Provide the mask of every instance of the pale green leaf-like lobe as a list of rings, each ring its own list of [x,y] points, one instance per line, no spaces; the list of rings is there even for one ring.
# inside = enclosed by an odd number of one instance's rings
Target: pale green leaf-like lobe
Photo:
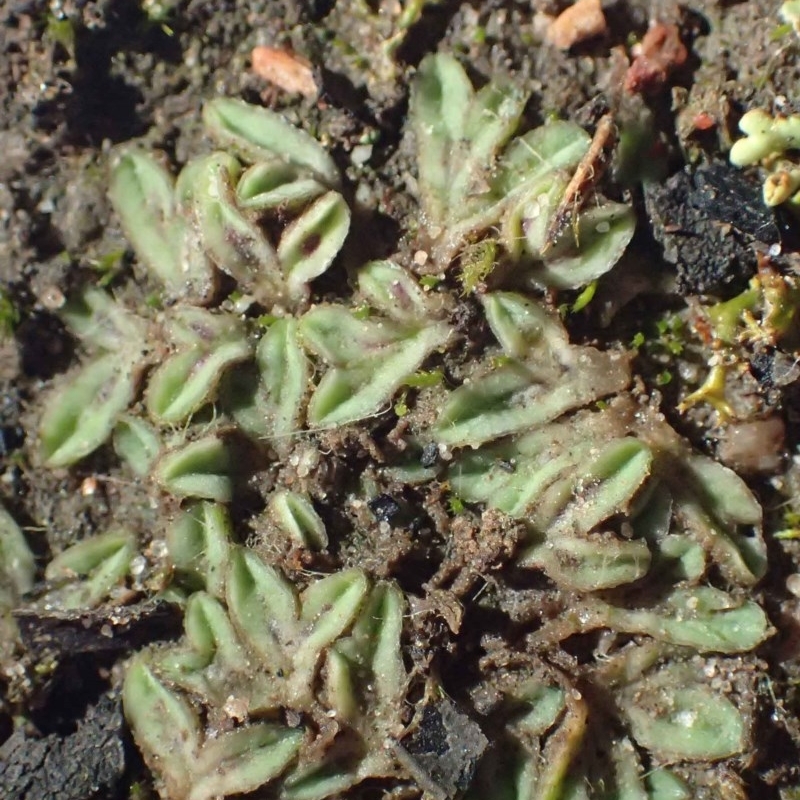
[[[394,394],[434,350],[445,345],[452,332],[446,322],[424,322],[424,318],[416,319],[416,311],[420,305],[428,306],[415,281],[398,266],[388,262],[378,262],[365,267],[365,294],[381,306],[390,305],[392,296],[401,295],[403,306],[387,317],[364,317],[342,306],[332,305],[315,307],[305,314],[300,323],[300,334],[307,348],[333,365],[322,377],[311,399],[308,410],[308,421],[315,428],[327,428],[369,417],[387,405]]]
[[[560,586],[580,591],[597,591],[631,583],[644,577],[650,569],[651,554],[647,544],[641,541],[624,541],[612,534],[597,534],[588,538],[556,537],[528,550],[521,559],[523,566],[535,566],[541,568]]]
[[[324,375],[313,395],[308,410],[308,419],[313,427],[326,428],[366,418],[380,411],[409,376],[413,374],[433,350],[444,345],[450,334],[450,328],[444,323],[438,323],[409,336],[405,339],[385,347],[370,360],[344,368],[332,368]],[[301,333],[305,330],[306,317],[301,322]]]
[[[334,797],[360,782],[361,778],[350,769],[337,769],[336,765],[323,764],[322,768],[315,765],[311,768],[307,767],[288,777],[282,791],[282,800],[322,800],[329,797]]]
[[[118,456],[127,463],[138,477],[143,478],[149,475],[151,469],[161,450],[161,442],[156,431],[148,422],[130,414],[121,414],[114,428],[112,441],[114,449]]]
[[[192,252],[186,241],[192,237],[187,223],[177,212],[172,178],[155,157],[135,149],[118,152],[112,163],[109,195],[127,236],[138,256],[149,270],[164,284],[169,296],[203,304],[211,300],[215,287],[211,265],[202,255]]]
[[[613,767],[613,780],[617,800],[650,800],[642,778],[643,769],[636,751],[631,741],[626,738],[616,739],[611,743],[607,757],[610,763],[608,767]]]
[[[292,695],[297,703],[309,694],[310,688],[308,684],[315,667],[319,652],[330,644],[352,625],[366,597],[369,586],[366,576],[359,570],[352,569],[333,574],[310,585],[301,596],[303,634],[295,655],[295,672],[292,678]]]
[[[231,549],[232,529],[227,509],[222,505],[202,500],[187,507],[167,529],[166,540],[170,559],[180,581],[194,588],[201,586],[210,594],[220,599],[225,596],[225,577]]]
[[[520,196],[530,193],[530,189],[554,172],[570,172],[577,166],[590,146],[590,136],[578,124],[561,120],[553,120],[514,139],[499,159],[493,183],[498,194]]]
[[[204,123],[210,135],[221,146],[231,148],[251,162],[268,162],[276,159],[297,167],[306,169],[325,185],[335,188],[339,182],[339,172],[332,158],[316,140],[287,121],[284,117],[267,109],[229,98],[218,98],[206,103],[203,112]]]
[[[362,267],[358,276],[358,287],[361,295],[371,307],[400,325],[417,326],[440,317],[443,311],[441,296],[426,294],[409,272],[394,262],[385,260],[371,262]]]
[[[474,94],[471,83],[459,63],[451,56],[439,54],[428,56],[421,62],[412,89],[409,113],[417,143],[419,186],[428,227],[440,226],[446,223],[451,207],[449,192],[450,174],[449,168],[454,143],[460,141],[463,134],[468,108]]]
[[[565,194],[569,181],[568,174],[559,172],[546,175],[531,187],[529,193],[522,194],[518,201],[510,204],[502,220],[500,240],[506,250],[513,259],[520,260],[525,256],[539,260],[541,251],[545,248],[550,222]],[[570,232],[571,226],[564,229]]]
[[[220,387],[221,405],[230,412],[238,424],[252,436],[269,440],[272,446],[281,452],[291,446],[293,435],[302,429],[305,409],[305,399],[309,389],[310,365],[299,340],[297,319],[286,317],[272,323],[257,345],[255,362],[226,375]]]
[[[774,633],[764,612],[754,601],[737,601],[721,590],[710,587],[696,587],[691,589],[673,589],[660,607],[639,609],[613,606],[596,599],[573,608],[561,618],[548,621],[537,631],[534,638],[540,643],[561,641],[574,634],[605,628],[628,634],[647,635],[660,642],[691,648],[700,652],[739,653],[751,651]]]
[[[629,206],[602,200],[599,204],[592,204],[579,212],[575,227],[569,225],[554,247],[548,251],[543,260],[531,269],[531,280],[538,285],[563,289],[575,289],[586,285],[606,274],[619,260],[633,237],[635,226],[635,214]]]
[[[543,375],[539,368],[518,361],[487,369],[484,373],[452,392],[433,429],[436,440],[447,445],[475,447],[491,440],[549,422],[564,413],[624,388],[629,382],[628,366],[625,358],[588,348],[577,348],[565,363],[555,365]]]
[[[748,487],[733,471],[703,456],[685,453],[679,462],[668,461],[669,471],[665,471],[664,479],[673,495],[677,515],[685,529],[715,561],[726,578],[732,582],[747,585],[755,584],[766,572],[766,548],[761,531],[761,509]]]
[[[207,593],[200,591],[193,594],[188,601],[185,614],[184,623],[187,641],[191,648],[207,662],[214,660],[223,674],[231,671],[242,671],[247,668],[247,659],[239,643],[234,629],[230,622],[225,609],[220,602]]]
[[[196,762],[196,769],[200,776],[194,782],[186,800],[213,800],[230,795],[248,793],[266,785],[281,775],[296,757],[303,740],[303,732],[277,725],[262,723],[231,731],[206,741]]]
[[[154,476],[156,483],[165,490],[179,497],[195,497],[226,503],[232,499],[234,486],[234,477],[239,467],[233,458],[229,444],[223,439],[212,434],[165,454],[157,463]]]
[[[402,659],[400,639],[402,631],[402,621],[405,605],[402,593],[394,584],[379,583],[372,590],[349,636],[336,644],[336,652],[345,659],[346,663],[339,666],[340,671],[348,671],[353,695],[372,694],[379,705],[392,705],[399,702],[405,687],[406,674]]]
[[[611,516],[626,510],[631,500],[650,474],[653,456],[646,444],[630,436],[611,440],[602,450],[593,454],[590,464],[579,472],[572,493],[571,500],[556,517],[536,520],[552,539],[562,535],[586,533]]]
[[[106,291],[89,286],[83,289],[76,297],[70,299],[60,311],[59,315],[71,331],[81,339],[83,343],[97,349],[119,352],[120,351],[132,352],[138,346],[143,354],[147,348],[148,323],[144,319],[129,311]]]
[[[124,547],[132,543],[132,538],[130,533],[126,531],[114,531],[84,539],[61,552],[50,561],[45,572],[45,577],[49,580],[56,580],[60,578],[70,578],[76,575],[87,575]]]
[[[200,745],[200,729],[197,717],[188,702],[169,690],[153,673],[147,665],[143,656],[138,656],[129,667],[126,673],[122,692],[125,715],[147,763],[163,782],[167,797],[173,798],[183,796],[189,791],[193,776],[192,764]]]
[[[51,468],[69,466],[91,453],[108,439],[118,418],[134,398],[140,370],[134,359],[124,354],[105,354],[88,363],[69,383],[53,392],[48,401],[40,424],[39,435],[41,450],[46,465]]]
[[[113,589],[121,583],[127,574],[135,551],[135,539],[129,531],[121,530],[108,532],[87,538],[68,548],[56,556],[48,565],[44,576],[50,581],[62,584],[61,588],[56,588],[50,596],[46,596],[45,603],[52,602],[65,609],[91,608],[98,605],[109,597]]]
[[[510,293],[491,293],[482,299],[490,325],[509,355],[516,356],[496,366],[490,360],[477,369],[470,381],[451,393],[433,428],[436,440],[447,445],[476,447],[491,440],[549,422],[565,412],[624,389],[631,378],[626,358],[620,354],[602,352],[591,347],[570,345],[562,325],[522,295]]]
[[[280,529],[285,533],[295,546],[317,550],[324,550],[328,544],[328,538],[324,523],[317,513],[308,497],[288,490],[281,490],[271,496],[268,506],[270,516]]]
[[[190,311],[191,318],[178,321],[187,323],[177,326],[183,329],[174,338],[193,338],[194,342],[189,347],[174,354],[156,369],[149,381],[146,397],[147,410],[153,419],[163,424],[178,424],[185,421],[195,412],[215,398],[217,386],[225,370],[251,356],[251,350],[244,329],[239,320],[229,315],[214,315],[207,311],[196,309]]]
[[[258,213],[291,211],[303,207],[325,193],[326,186],[313,178],[303,177],[301,172],[293,166],[282,162],[269,161],[256,163],[243,172],[236,187],[236,198],[240,208]]]
[[[675,589],[665,602],[665,613],[659,616],[652,612],[627,611],[628,629],[639,626],[641,630],[655,637],[677,644],[693,647],[699,651],[733,653],[751,651],[772,634],[769,622],[763,610],[754,601],[734,602],[730,596],[721,590],[710,587],[697,587],[693,589]]]
[[[268,670],[275,672],[288,667],[290,656],[286,651],[297,635],[300,612],[300,604],[293,586],[274,568],[267,565],[252,551],[242,548],[235,548],[229,563],[227,582],[227,604],[234,624],[241,635],[260,656]]]
[[[288,287],[289,298],[296,301],[304,299],[307,293],[307,284],[326,270],[340,250],[348,233],[350,221],[350,210],[343,197],[337,192],[330,191],[316,200],[295,220],[284,231],[276,252]]]
[[[368,591],[368,582],[366,576],[358,570],[352,569],[335,573],[312,584],[302,595],[302,622],[309,625],[308,634],[303,643],[304,649],[316,650],[331,642],[351,625]]]
[[[466,113],[461,140],[455,139],[450,154],[450,177],[448,189],[451,217],[461,217],[472,196],[482,200],[481,195],[490,195],[486,179],[487,168],[492,167],[496,154],[517,128],[527,97],[519,88],[511,83],[489,83],[473,95]],[[463,142],[467,143],[466,152],[462,152]]]
[[[347,656],[342,653],[340,647],[334,646],[327,652],[325,662],[325,704],[336,711],[337,718],[352,724],[356,722],[360,710],[357,695],[352,665]]]
[[[692,795],[684,782],[675,774],[664,768],[660,768],[652,771],[647,775],[645,780],[647,788],[649,800],[690,800]]]
[[[506,354],[513,358],[524,359],[538,349],[546,349],[556,353],[568,350],[569,344],[566,331],[560,321],[550,313],[546,311],[542,305],[516,293],[508,292],[494,292],[483,295],[480,299],[490,327]]]
[[[525,710],[523,714],[515,719],[514,727],[530,735],[537,736],[544,735],[555,725],[565,708],[566,697],[563,688],[535,679],[522,686],[516,694],[514,699],[520,703]]]
[[[303,316],[300,325],[300,333],[304,344],[309,350],[335,366],[347,366],[378,354],[385,348],[393,344],[402,337],[407,329],[393,322],[380,320],[380,324],[375,324],[369,319],[358,318],[348,308],[338,305],[321,305],[312,309]]]
[[[269,306],[282,299],[284,289],[276,252],[260,227],[248,218],[236,205],[234,184],[241,172],[241,164],[232,156],[222,151],[188,163],[180,174],[176,188],[182,209],[192,217],[195,233],[200,239],[203,249],[220,269],[230,275],[246,290],[253,293],[259,301]]]
[[[0,577],[5,585],[11,585],[16,595],[20,596],[32,588],[36,571],[34,557],[25,537],[18,525],[4,507],[0,506]],[[2,596],[2,589],[0,589],[0,596]]]
[[[732,756],[742,752],[746,744],[746,729],[742,716],[730,700],[702,685],[684,685],[689,672],[678,665],[664,668],[650,679],[646,679],[638,685],[639,691],[624,704],[624,710],[630,722],[633,735],[638,743],[667,761],[712,761]]]

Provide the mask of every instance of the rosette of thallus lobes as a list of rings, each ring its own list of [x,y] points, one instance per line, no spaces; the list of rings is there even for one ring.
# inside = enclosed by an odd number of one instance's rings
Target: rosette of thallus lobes
[[[590,148],[590,135],[572,123],[556,120],[514,138],[526,99],[513,86],[491,83],[476,91],[455,59],[441,54],[422,61],[412,89],[408,128],[418,152],[419,237],[442,281],[420,281],[411,266],[385,259],[358,268],[341,297],[317,301],[312,282],[331,266],[348,233],[350,218],[335,164],[322,146],[276,113],[231,99],[212,100],[203,114],[215,150],[191,159],[174,181],[160,156],[131,148],[114,154],[111,199],[139,263],[160,287],[162,303],[133,309],[107,291],[89,287],[68,302],[62,316],[83,347],[82,364],[55,388],[40,425],[40,456],[49,467],[69,467],[110,441],[124,466],[163,497],[183,499],[181,513],[164,525],[171,584],[157,588],[185,607],[183,639],[141,651],[128,665],[123,694],[127,719],[164,800],[207,800],[266,787],[277,797],[312,800],[338,795],[370,777],[409,783],[414,777],[397,754],[421,693],[412,691],[405,631],[409,599],[398,583],[339,565],[329,543],[349,533],[327,529],[318,507],[333,500],[309,496],[302,479],[268,491],[269,546],[244,547],[227,510],[243,482],[261,467],[303,461],[324,473],[326,453],[317,443],[334,429],[398,417],[402,442],[372,474],[420,496],[446,485],[465,514],[499,514],[522,531],[517,553],[495,581],[513,574],[539,575],[553,588],[547,604],[514,635],[518,656],[500,670],[476,661],[473,673],[493,703],[483,705],[479,721],[491,744],[466,783],[471,797],[499,796],[529,800],[586,797],[586,786],[606,786],[631,799],[690,797],[713,762],[734,758],[746,749],[754,712],[705,680],[711,663],[733,693],[746,687],[741,660],[771,633],[763,609],[743,594],[766,570],[760,507],[744,482],[728,469],[693,451],[646,400],[629,394],[630,366],[626,353],[571,343],[559,317],[533,294],[536,287],[580,288],[611,270],[633,234],[632,211],[597,195],[575,202],[568,224],[549,241],[571,177]],[[150,535],[122,530],[86,540],[60,554],[47,569],[54,593],[73,608],[118,600]],[[478,251],[492,279],[470,300],[484,319],[467,330],[455,322],[462,300],[449,273],[473,262]],[[327,554],[328,574],[289,577],[274,555],[290,549]],[[30,564],[10,520],[0,543],[13,556],[0,565]],[[570,672],[563,645],[582,637],[599,642]],[[29,567],[14,585],[29,585]],[[352,492],[367,491],[353,475]]]

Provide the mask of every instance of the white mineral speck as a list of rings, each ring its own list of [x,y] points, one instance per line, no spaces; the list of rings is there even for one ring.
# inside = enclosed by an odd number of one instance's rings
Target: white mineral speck
[[[132,559],[130,566],[130,574],[135,579],[143,574],[146,568],[146,559],[142,555],[138,555]]]
[[[150,548],[152,553],[154,557],[158,559],[162,559],[166,557],[168,553],[168,550],[166,542],[162,540],[156,540],[152,542]]]
[[[361,166],[367,163],[372,156],[373,148],[372,144],[365,144],[361,145],[356,145],[351,152],[351,161],[354,165]]]
[[[675,715],[675,721],[679,724],[687,728],[691,727],[695,724],[697,717],[696,711],[690,710],[684,710]]]
[[[796,597],[800,597],[800,574],[794,573],[787,577],[786,582],[786,587],[789,592]]]

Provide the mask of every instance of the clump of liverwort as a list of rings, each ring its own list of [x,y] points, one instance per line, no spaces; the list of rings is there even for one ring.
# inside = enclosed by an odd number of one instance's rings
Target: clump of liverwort
[[[108,532],[70,547],[51,561],[49,602],[82,608],[123,601],[125,587],[180,603],[185,617],[181,640],[143,648],[128,664],[122,688],[126,717],[163,800],[207,800],[261,789],[286,800],[319,800],[348,793],[366,779],[394,789],[417,785],[438,796],[503,797],[527,800],[585,797],[590,786],[627,798],[692,797],[696,776],[745,751],[755,711],[728,695],[744,689],[749,674],[740,660],[771,634],[762,607],[742,595],[766,570],[760,505],[734,472],[691,450],[660,416],[629,394],[631,375],[627,353],[571,343],[562,323],[536,292],[541,287],[577,288],[603,277],[617,262],[633,233],[633,211],[596,193],[570,199],[569,225],[552,227],[574,173],[592,145],[589,133],[558,120],[515,137],[526,99],[513,86],[490,83],[476,92],[456,59],[438,54],[422,61],[411,93],[409,132],[416,139],[421,233],[440,281],[426,282],[402,260],[372,261],[352,272],[352,289],[318,298],[313,282],[331,266],[348,232],[351,218],[334,161],[316,141],[270,111],[225,98],[208,103],[203,120],[217,150],[191,159],[174,181],[159,156],[131,148],[113,155],[111,198],[139,261],[164,291],[162,309],[129,309],[105,291],[87,288],[67,304],[62,316],[83,347],[82,365],[55,391],[42,417],[38,451],[48,467],[69,467],[110,441],[131,474],[165,502],[164,530]],[[494,564],[488,597],[479,598],[416,579],[421,562],[431,574],[458,550],[471,519],[480,522],[470,552],[480,551],[494,524],[516,531],[516,546]],[[457,764],[455,782],[436,773],[423,743],[441,746],[457,733],[436,731],[436,699],[450,691],[490,740]],[[469,614],[488,603],[491,618],[509,621],[520,573],[547,587],[546,601],[485,640]],[[166,544],[167,566],[152,585],[131,574],[155,541]],[[0,540],[0,568],[30,586],[14,533]],[[398,538],[409,548],[384,560],[372,550],[371,534]],[[266,508],[242,520],[250,504],[228,510],[241,492],[256,489]],[[704,680],[707,659],[725,674],[731,692],[718,691]],[[445,667],[456,653],[467,684],[450,688]],[[579,661],[564,644],[595,640]],[[473,293],[466,326],[462,290]],[[465,277],[456,289],[448,274],[456,267]],[[436,505],[444,491],[450,494],[449,512]]]

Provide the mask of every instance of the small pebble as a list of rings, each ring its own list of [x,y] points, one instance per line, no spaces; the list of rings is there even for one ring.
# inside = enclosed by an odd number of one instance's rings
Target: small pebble
[[[258,76],[287,92],[293,94],[299,94],[311,98],[316,98],[320,92],[315,80],[311,64],[305,59],[289,50],[261,45],[254,48],[251,55],[252,71]]]
[[[602,34],[606,32],[607,27],[600,0],[578,0],[574,4],[565,9],[548,27],[546,37],[549,42],[560,49],[566,50],[578,43]]]

